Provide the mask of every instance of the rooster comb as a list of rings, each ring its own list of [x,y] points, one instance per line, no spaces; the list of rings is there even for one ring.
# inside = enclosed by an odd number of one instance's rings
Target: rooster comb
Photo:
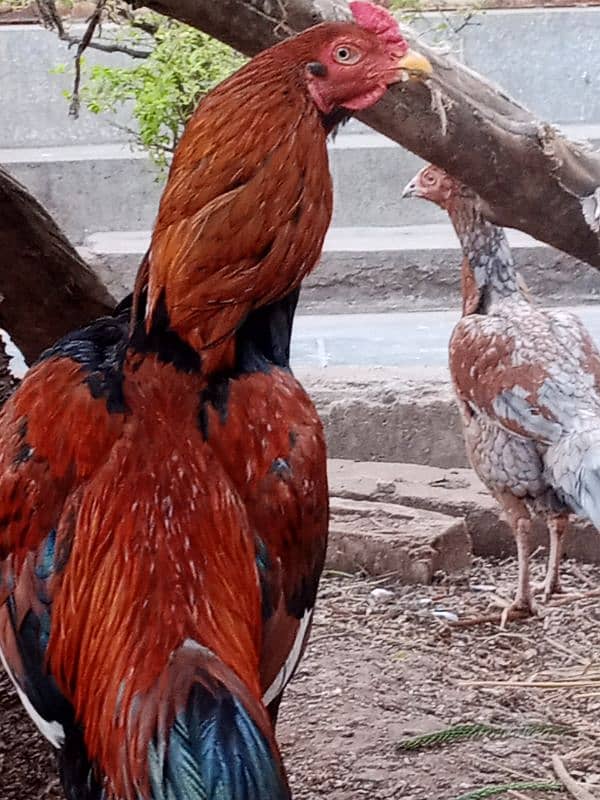
[[[403,52],[408,51],[408,46],[401,33],[398,22],[390,12],[381,6],[362,0],[355,0],[349,4],[355,22],[362,28],[374,33],[387,44],[395,46]]]

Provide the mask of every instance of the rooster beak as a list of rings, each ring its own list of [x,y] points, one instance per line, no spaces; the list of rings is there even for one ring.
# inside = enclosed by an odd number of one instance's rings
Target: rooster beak
[[[418,192],[416,178],[413,178],[404,188],[401,195],[402,198],[407,198],[418,197]]]
[[[433,70],[432,65],[426,57],[421,54],[411,50],[408,51],[396,64],[400,71],[400,80],[405,81],[412,77],[417,78],[426,78],[433,74]]]

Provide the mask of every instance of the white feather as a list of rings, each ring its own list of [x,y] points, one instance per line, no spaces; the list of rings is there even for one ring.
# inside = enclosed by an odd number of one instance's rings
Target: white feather
[[[55,748],[61,748],[64,742],[64,730],[61,724],[55,721],[50,722],[46,720],[36,711],[28,697],[19,685],[9,667],[1,648],[0,649],[0,660],[3,666],[14,685],[22,704],[40,732]]]
[[[265,706],[269,705],[283,690],[289,681],[294,672],[300,658],[303,646],[312,617],[313,611],[313,607],[306,610],[300,622],[300,625],[294,643],[286,660],[283,666],[276,677],[263,696],[263,702]]]

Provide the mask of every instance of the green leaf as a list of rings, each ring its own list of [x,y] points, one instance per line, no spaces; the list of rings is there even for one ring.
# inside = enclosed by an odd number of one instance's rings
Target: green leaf
[[[396,747],[401,751],[412,751],[433,748],[467,740],[486,738],[508,738],[516,736],[525,737],[540,737],[551,736],[572,735],[576,732],[570,727],[540,723],[534,723],[516,726],[502,727],[476,723],[465,723],[456,725],[443,730],[405,739],[399,742]]]
[[[454,800],[485,800],[485,798],[500,796],[510,791],[526,791],[551,792],[561,791],[563,787],[560,783],[549,781],[523,781],[510,783],[491,785],[486,786],[470,791],[455,798]]]
[[[176,21],[151,14],[135,18],[159,25],[152,39],[128,22],[112,38],[125,45],[148,48],[153,44],[149,57],[126,67],[115,67],[102,65],[86,66],[83,71],[84,83],[81,93],[82,103],[93,113],[115,114],[122,107],[129,107],[136,122],[137,131],[135,140],[161,168],[166,168],[169,154],[175,147],[189,118],[204,95],[242,65],[246,60],[231,48],[197,30]]]

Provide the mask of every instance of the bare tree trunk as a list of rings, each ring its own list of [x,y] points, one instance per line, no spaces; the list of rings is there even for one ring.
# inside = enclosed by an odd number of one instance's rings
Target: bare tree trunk
[[[45,348],[67,332],[111,311],[115,304],[114,300],[96,276],[79,256],[50,216],[22,185],[0,168],[0,326],[9,332],[29,363]]]
[[[600,157],[570,142],[548,124],[542,122],[501,90],[451,58],[442,56],[420,43],[407,31],[407,39],[430,59],[434,67],[434,77],[427,86],[416,83],[394,87],[376,107],[360,115],[363,121],[425,159],[442,166],[471,186],[487,201],[491,217],[499,224],[517,228],[595,266],[600,267]],[[159,12],[191,24],[228,43],[245,54],[252,55],[290,34],[327,19],[343,18],[349,12],[342,0],[149,0],[147,6]]]

